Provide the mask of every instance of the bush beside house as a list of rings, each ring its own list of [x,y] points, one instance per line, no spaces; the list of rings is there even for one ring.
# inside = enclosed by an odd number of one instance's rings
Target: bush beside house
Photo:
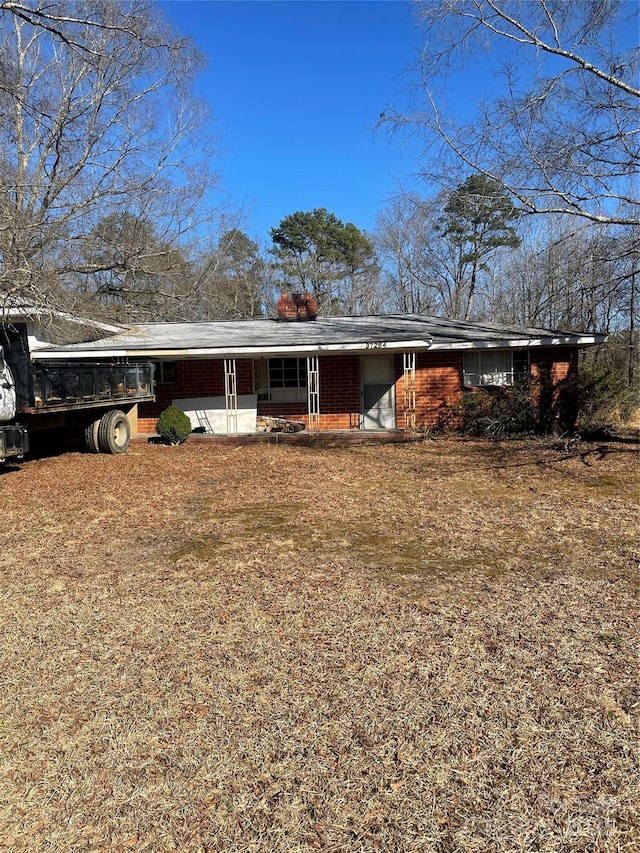
[[[189,418],[185,413],[175,406],[171,405],[161,413],[156,425],[156,430],[163,440],[172,445],[182,444],[188,437],[192,430],[191,422]]]

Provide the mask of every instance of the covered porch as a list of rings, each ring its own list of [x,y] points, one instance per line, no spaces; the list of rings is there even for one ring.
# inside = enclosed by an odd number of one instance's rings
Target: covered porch
[[[390,346],[345,352],[264,354],[252,359],[231,357],[219,359],[160,361],[157,372],[156,405],[141,407],[139,431],[146,435],[153,432],[154,420],[166,405],[175,405],[188,415],[197,434],[234,436],[251,434],[303,431],[308,434],[333,431],[386,432],[416,429],[416,353]]]

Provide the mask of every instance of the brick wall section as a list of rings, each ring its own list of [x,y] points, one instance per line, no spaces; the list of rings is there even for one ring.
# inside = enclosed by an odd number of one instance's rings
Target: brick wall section
[[[320,428],[324,430],[343,429],[358,429],[360,424],[359,356],[346,354],[319,358],[320,387]],[[146,434],[154,432],[158,416],[174,399],[205,396],[222,396],[224,392],[224,369],[222,360],[196,360],[178,362],[177,383],[156,385],[156,402],[141,404],[138,425],[139,432]],[[307,404],[306,400],[296,403],[280,403],[258,402],[258,414],[290,418],[308,423]],[[253,393],[253,369],[251,359],[236,360],[238,395]]]
[[[578,405],[572,382],[577,375],[579,361],[577,348],[563,348],[547,347],[531,351],[530,359],[531,373],[534,379],[540,379],[540,384],[535,392],[542,408],[553,412],[551,420],[554,428],[570,429],[576,426]]]
[[[463,353],[451,351],[416,353],[416,426],[434,427],[442,417],[459,404],[462,387]],[[320,387],[320,430],[358,429],[360,425],[360,384],[358,355],[342,354],[319,357]],[[174,384],[156,384],[156,402],[140,404],[138,427],[140,433],[154,433],[158,415],[176,398],[224,395],[224,373],[223,360],[188,360],[178,363],[178,381]],[[534,376],[547,372],[555,385],[577,372],[577,349],[541,348],[531,351],[531,369]],[[258,414],[284,417],[308,423],[306,400],[296,403],[258,403]],[[405,426],[403,359],[400,353],[394,358],[396,405],[396,425],[401,428]],[[236,361],[238,394],[253,394],[253,370],[250,358]]]
[[[355,355],[338,355],[334,356],[321,356],[318,363],[320,384],[320,430],[358,429],[360,424],[359,356]],[[258,402],[258,415],[266,415],[284,417],[308,423],[307,404],[306,400],[296,403],[280,403]]]
[[[546,372],[554,384],[561,382],[571,376],[577,375],[578,365],[578,352],[576,348],[561,349],[550,347],[544,347],[536,350],[531,350],[530,362],[532,375],[537,376]]]
[[[224,396],[224,362],[220,359],[181,361],[177,363],[177,383],[156,383],[156,401],[152,403],[142,403],[139,408],[138,431],[147,434],[154,433],[157,420],[161,412],[176,399],[200,397]],[[236,361],[237,389],[239,395],[253,393],[253,369],[251,360],[245,359]]]
[[[320,390],[320,429],[358,429],[360,425],[360,377],[359,356],[349,354],[334,355],[319,358]]]
[[[416,427],[433,427],[449,409],[458,406],[460,399],[462,380],[463,356],[461,352],[420,352],[416,354]],[[396,356],[396,374],[399,378],[396,383],[396,410],[398,427],[403,427],[405,423],[405,413],[403,401],[404,379],[402,356]]]

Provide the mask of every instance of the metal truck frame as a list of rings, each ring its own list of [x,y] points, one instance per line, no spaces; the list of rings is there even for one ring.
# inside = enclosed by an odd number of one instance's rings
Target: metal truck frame
[[[77,361],[61,362],[31,361],[25,330],[14,326],[0,330],[0,462],[10,458],[21,458],[29,451],[29,433],[58,430],[82,432],[86,448],[91,452],[118,454],[128,450],[131,436],[129,414],[139,402],[154,400],[154,365],[150,362],[139,363],[87,362]]]

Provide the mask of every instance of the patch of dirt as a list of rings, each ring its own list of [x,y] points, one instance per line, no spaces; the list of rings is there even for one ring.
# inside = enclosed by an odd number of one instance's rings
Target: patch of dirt
[[[305,448],[287,444],[234,446],[200,442],[174,448],[135,443],[126,455],[111,457],[71,453],[3,468],[0,570],[0,851],[187,851],[191,853],[271,851],[359,851],[631,853],[640,849],[639,540],[638,444],[632,441],[564,446],[541,443],[438,440],[419,444]]]

